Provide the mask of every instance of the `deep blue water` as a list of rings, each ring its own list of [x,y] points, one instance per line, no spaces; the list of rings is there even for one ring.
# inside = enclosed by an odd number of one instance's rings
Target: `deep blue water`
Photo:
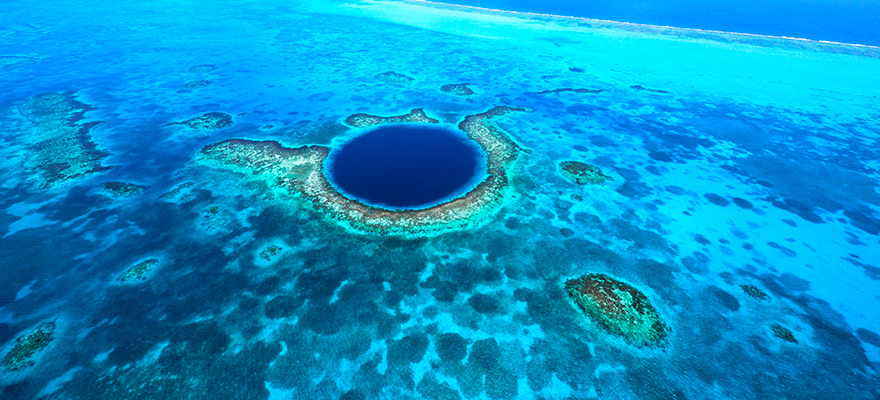
[[[871,0],[720,0],[716,1],[684,0],[650,1],[646,0],[602,1],[598,0],[573,1],[562,0],[463,0],[455,3],[480,7],[571,16],[636,23],[802,38],[880,46],[880,2]]]
[[[412,208],[432,203],[456,193],[474,177],[477,165],[477,154],[459,135],[446,129],[402,126],[390,126],[376,129],[353,139],[336,152],[331,168],[332,178],[339,187],[349,194],[372,203],[398,208]]]

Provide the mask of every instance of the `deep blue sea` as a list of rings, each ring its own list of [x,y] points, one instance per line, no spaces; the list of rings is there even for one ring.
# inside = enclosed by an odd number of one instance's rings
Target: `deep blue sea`
[[[469,2],[461,5],[412,0],[236,0],[190,1],[7,0],[0,3],[0,399],[270,399],[398,399],[877,400],[880,392],[880,51],[876,2],[780,1]]]

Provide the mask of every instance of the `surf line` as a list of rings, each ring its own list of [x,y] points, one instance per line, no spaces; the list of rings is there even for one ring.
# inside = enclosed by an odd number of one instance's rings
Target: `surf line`
[[[536,17],[548,17],[578,21],[583,21],[589,23],[596,23],[627,26],[635,28],[645,28],[659,30],[664,29],[707,34],[724,35],[731,35],[765,39],[784,40],[827,45],[855,47],[870,50],[875,50],[880,51],[880,46],[876,46],[853,43],[848,43],[795,37],[766,35],[693,28],[689,28],[661,25],[654,25],[608,20],[552,14],[497,9],[482,7],[440,2],[429,0],[402,0],[403,2],[428,6],[466,9],[493,13],[508,14]]]

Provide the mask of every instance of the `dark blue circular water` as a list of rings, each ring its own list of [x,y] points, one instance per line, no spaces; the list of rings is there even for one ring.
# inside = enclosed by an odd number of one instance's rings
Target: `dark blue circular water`
[[[429,206],[468,190],[477,173],[480,157],[474,145],[466,142],[466,138],[449,129],[419,126],[394,125],[377,128],[349,141],[331,155],[329,170],[332,181],[344,193],[355,197],[370,204],[392,209],[411,209]]]

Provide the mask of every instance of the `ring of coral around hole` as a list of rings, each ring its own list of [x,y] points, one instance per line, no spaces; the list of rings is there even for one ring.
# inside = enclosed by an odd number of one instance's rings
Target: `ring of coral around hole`
[[[417,209],[390,210],[371,206],[344,196],[331,185],[325,174],[325,161],[330,151],[330,147],[315,145],[289,148],[275,141],[255,141],[243,139],[231,139],[208,145],[200,151],[196,161],[204,165],[240,172],[255,179],[264,181],[271,189],[304,199],[316,210],[337,220],[358,231],[379,234],[410,235],[423,235],[472,226],[484,220],[503,203],[509,184],[510,171],[516,158],[523,149],[508,136],[488,121],[492,118],[514,112],[524,112],[528,109],[500,106],[479,114],[466,116],[458,125],[459,129],[485,152],[486,158],[485,178],[465,194],[449,201],[425,208]],[[357,129],[386,124],[421,123],[435,124],[440,122],[427,116],[422,109],[414,109],[409,114],[387,117],[364,114],[357,114],[347,117],[344,123]]]

